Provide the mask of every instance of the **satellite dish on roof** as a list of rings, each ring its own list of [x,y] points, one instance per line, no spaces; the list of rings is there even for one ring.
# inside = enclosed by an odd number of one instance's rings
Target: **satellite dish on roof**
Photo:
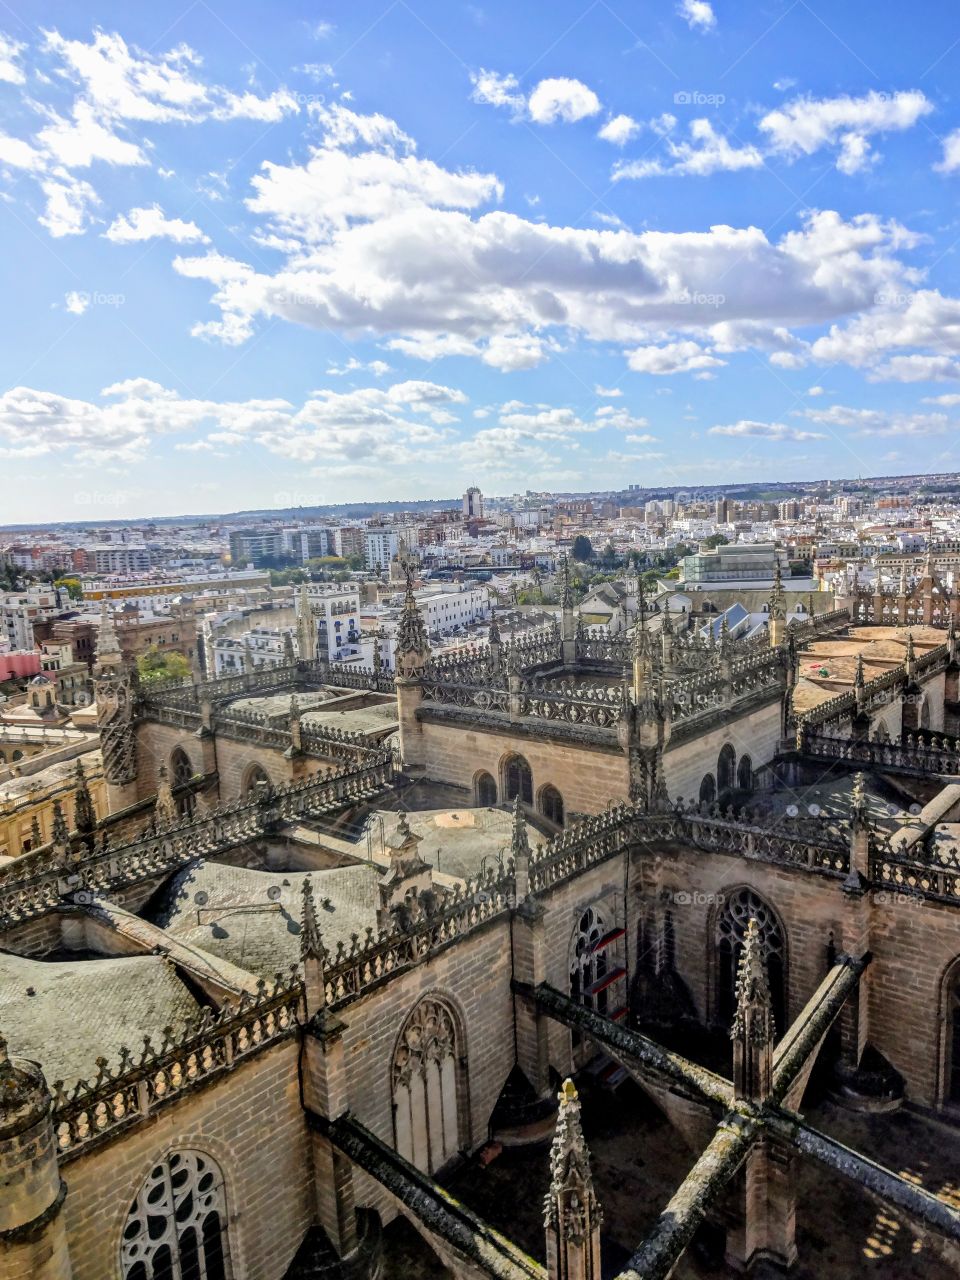
[[[209,900],[209,894],[205,891],[201,890],[194,893],[194,901],[196,905],[201,907],[207,904]]]
[[[786,807],[786,815],[792,818],[798,817],[799,812],[798,805],[792,804]]]
[[[887,811],[888,815],[892,816],[896,816],[900,811],[899,807],[893,803],[887,804]]]
[[[282,895],[282,887],[274,885],[267,888],[267,897],[272,902],[277,901]]]
[[[909,810],[910,814],[915,815],[919,815],[922,810],[922,806],[916,802],[910,805]]]

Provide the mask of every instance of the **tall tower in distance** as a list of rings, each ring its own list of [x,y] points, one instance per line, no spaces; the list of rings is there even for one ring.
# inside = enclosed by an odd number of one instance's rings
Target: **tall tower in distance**
[[[479,488],[472,486],[464,493],[462,504],[463,519],[481,519],[483,515],[483,495]]]

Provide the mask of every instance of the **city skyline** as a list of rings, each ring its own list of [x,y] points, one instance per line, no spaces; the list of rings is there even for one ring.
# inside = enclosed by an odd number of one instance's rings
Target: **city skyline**
[[[746,13],[700,1],[637,16],[603,3],[520,15],[501,6],[357,5],[348,13],[292,3],[267,23],[254,5],[133,13],[113,3],[66,15],[47,3],[0,21],[3,130],[0,142],[12,307],[0,382],[0,522],[178,515],[424,498],[477,483],[487,492],[565,492],[840,476],[950,471],[957,403],[954,189],[960,164],[960,120],[949,85],[960,52],[943,13],[904,35],[894,6],[821,14],[803,2]]]

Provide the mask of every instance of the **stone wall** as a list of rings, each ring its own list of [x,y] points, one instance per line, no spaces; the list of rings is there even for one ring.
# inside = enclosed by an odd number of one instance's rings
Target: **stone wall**
[[[118,1275],[120,1240],[127,1213],[140,1186],[160,1158],[173,1151],[191,1149],[209,1154],[219,1165],[225,1181],[232,1275],[260,1280],[281,1280],[312,1219],[313,1193],[309,1143],[300,1101],[297,1071],[299,1045],[292,1041],[264,1051],[212,1086],[159,1109],[153,1122],[132,1128],[123,1138],[64,1165],[62,1172],[69,1188],[64,1207],[74,1280],[103,1280]]]
[[[502,772],[507,757],[518,753],[526,759],[532,771],[534,801],[544,785],[551,784],[561,793],[567,814],[576,812],[593,814],[603,809],[609,801],[623,802],[628,799],[629,780],[626,756],[612,740],[609,750],[587,744],[552,742],[511,734],[508,728],[497,730],[427,722],[422,724],[423,771],[430,779],[464,787],[475,804],[475,778],[482,770],[490,773],[497,782],[499,801],[504,801]]]
[[[712,773],[716,782],[718,756],[723,746],[729,743],[734,749],[737,765],[744,754],[749,756],[754,771],[773,759],[782,735],[782,705],[779,699],[739,717],[732,710],[725,722],[698,735],[689,738],[675,746],[668,744],[663,760],[667,791],[672,800],[682,797],[687,800],[699,798],[701,782],[707,773]]]

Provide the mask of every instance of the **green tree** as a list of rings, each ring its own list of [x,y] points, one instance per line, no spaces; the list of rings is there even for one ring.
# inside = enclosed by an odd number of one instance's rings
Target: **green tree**
[[[573,542],[571,553],[573,559],[581,563],[590,560],[594,555],[593,548],[590,538],[585,535],[581,534],[576,536]]]
[[[725,536],[719,533],[714,533],[703,540],[703,545],[708,548],[713,549],[719,546],[728,545],[729,539]]]
[[[152,645],[136,659],[141,683],[145,683],[173,678],[184,678],[190,675],[190,666],[188,660],[180,653],[172,650],[165,651],[156,645]]]
[[[66,588],[70,599],[77,601],[82,600],[83,596],[83,590],[79,579],[72,577],[61,577],[55,581],[54,586]]]

